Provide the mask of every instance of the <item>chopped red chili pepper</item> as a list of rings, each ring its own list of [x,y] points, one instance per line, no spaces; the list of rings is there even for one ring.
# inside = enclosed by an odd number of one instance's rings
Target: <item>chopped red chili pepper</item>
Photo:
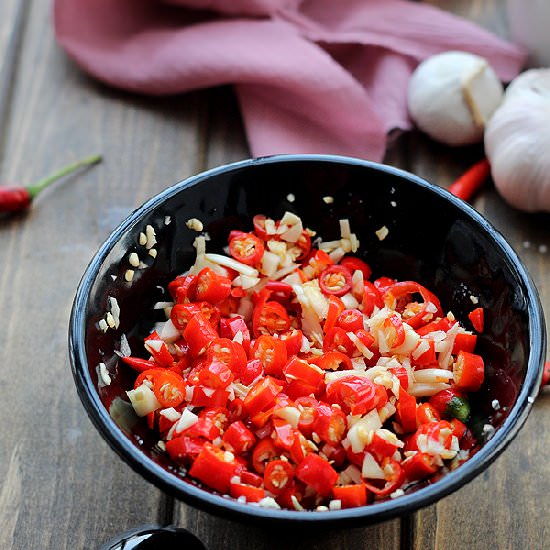
[[[359,258],[351,256],[345,256],[339,264],[347,268],[352,275],[356,271],[361,271],[363,275],[363,279],[366,281],[370,278],[372,271],[369,265],[365,262]]]
[[[469,353],[464,351],[460,351],[454,364],[453,371],[453,375],[456,387],[464,391],[470,392],[479,390],[484,380],[484,363],[482,357],[476,354]]]
[[[346,294],[351,290],[352,280],[351,275],[348,269],[340,265],[331,265],[325,269],[320,275],[319,280],[319,286],[324,294],[340,297]]]
[[[317,454],[309,453],[299,464],[296,469],[295,475],[301,481],[312,487],[320,496],[325,497],[329,495],[335,485],[338,478],[338,474],[328,462]]]
[[[233,257],[247,265],[238,266],[233,258],[205,268],[202,258],[189,272],[168,284],[174,302],[169,323],[144,339],[151,358],[126,357],[122,360],[137,372],[133,391],[127,393],[139,417],[160,434],[171,459],[187,468],[189,476],[211,489],[248,502],[280,506],[292,509],[343,508],[366,505],[373,500],[399,496],[396,492],[404,483],[436,478],[450,460],[464,461],[459,449],[469,452],[478,444],[465,423],[469,416],[468,395],[484,382],[483,358],[473,353],[477,338],[450,315],[445,317],[438,298],[416,281],[400,281],[384,276],[369,282],[370,266],[354,256],[332,262],[348,244],[353,247],[357,240],[345,235],[310,251],[312,231],[257,215],[254,220],[254,233],[232,231],[229,239]],[[483,330],[483,309],[477,307],[469,317],[477,333]],[[307,255],[299,269],[294,262]]]
[[[484,309],[480,307],[481,308],[477,308],[470,312],[468,316],[474,328],[478,333],[482,333],[484,329]]]
[[[341,501],[341,507],[344,509],[367,505],[367,491],[364,483],[360,483],[353,485],[346,485],[336,486],[332,488],[332,492],[334,499]]]
[[[229,249],[231,256],[240,262],[249,265],[254,265],[260,261],[264,252],[264,246],[262,241],[256,236],[251,233],[233,232],[231,236],[230,236]]]

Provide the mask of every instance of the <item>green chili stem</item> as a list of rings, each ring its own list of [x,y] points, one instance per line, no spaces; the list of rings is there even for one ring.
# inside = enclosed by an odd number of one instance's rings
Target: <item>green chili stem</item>
[[[83,159],[62,168],[32,185],[26,187],[32,199],[34,199],[40,192],[51,184],[63,177],[81,168],[87,167],[100,162],[102,159],[102,155],[95,155]]]

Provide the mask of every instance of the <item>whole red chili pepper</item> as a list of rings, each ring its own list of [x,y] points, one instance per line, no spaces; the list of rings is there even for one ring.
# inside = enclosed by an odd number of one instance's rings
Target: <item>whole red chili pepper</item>
[[[29,186],[5,187],[0,187],[0,213],[13,213],[22,211],[29,208],[35,197],[44,189],[59,179],[81,168],[95,164],[101,161],[101,155],[94,155],[86,158],[66,166],[57,171],[45,178],[40,180],[34,184]]]
[[[454,195],[466,201],[470,200],[481,187],[490,174],[490,165],[486,158],[475,164],[454,182],[448,189]]]

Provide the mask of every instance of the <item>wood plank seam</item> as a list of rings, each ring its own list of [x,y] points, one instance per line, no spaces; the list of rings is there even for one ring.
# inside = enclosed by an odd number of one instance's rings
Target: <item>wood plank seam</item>
[[[3,163],[4,157],[4,145],[9,133],[9,128],[10,110],[15,89],[15,82],[17,77],[22,41],[25,33],[30,7],[30,0],[20,0],[17,7],[12,29],[4,57],[4,61],[0,73],[0,158]]]

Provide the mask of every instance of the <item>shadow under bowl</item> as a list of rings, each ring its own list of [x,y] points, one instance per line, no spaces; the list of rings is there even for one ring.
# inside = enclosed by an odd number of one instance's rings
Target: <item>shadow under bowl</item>
[[[541,305],[535,288],[523,264],[504,238],[475,210],[446,191],[411,174],[389,167],[356,159],[324,155],[281,155],[236,163],[210,170],[170,187],[133,212],[112,233],[89,264],[77,291],[70,323],[70,357],[78,393],[94,425],[115,451],[146,479],[182,501],[227,518],[272,524],[328,526],[363,525],[404,514],[429,504],[458,489],[486,468],[506,448],[526,419],[539,387],[546,348],[546,333]],[[340,238],[338,219],[348,218],[361,243],[360,254],[373,268],[373,277],[384,275],[403,280],[417,280],[439,296],[444,311],[450,310],[467,327],[471,327],[467,315],[475,306],[485,308],[485,332],[479,336],[477,350],[485,359],[486,375],[482,389],[473,397],[471,428],[483,443],[469,460],[434,483],[415,486],[397,499],[377,502],[364,507],[330,512],[303,512],[269,509],[240,503],[209,491],[183,476],[179,468],[157,447],[158,437],[134,414],[124,391],[132,389],[135,374],[118,359],[123,334],[136,354],[160,313],[153,304],[170,299],[165,290],[167,283],[195,262],[193,242],[197,234],[185,226],[189,218],[199,218],[210,236],[207,251],[221,252],[231,229],[251,230],[251,216],[261,213],[278,220],[287,209],[297,214],[326,241]],[[97,325],[110,308],[109,297],[116,298],[121,310],[119,328],[103,332]],[[154,259],[138,241],[147,224],[155,228],[158,255]],[[136,270],[133,282],[124,281],[130,252],[136,252],[145,266]],[[111,374],[111,385],[103,385],[97,371],[101,361]],[[375,232],[384,226],[389,230],[386,238],[380,241]],[[325,195],[335,198],[331,205],[322,201]],[[495,399],[500,403],[497,411],[492,405]]]

